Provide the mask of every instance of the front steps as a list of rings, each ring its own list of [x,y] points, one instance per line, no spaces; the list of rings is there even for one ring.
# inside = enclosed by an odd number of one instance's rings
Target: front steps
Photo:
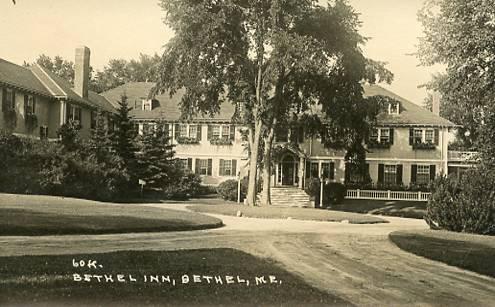
[[[273,207],[314,207],[314,204],[304,190],[302,190],[296,187],[271,187],[271,201]]]

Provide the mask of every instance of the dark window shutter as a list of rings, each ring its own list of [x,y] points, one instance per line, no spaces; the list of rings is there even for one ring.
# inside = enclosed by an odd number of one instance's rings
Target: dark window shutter
[[[70,114],[71,106],[68,102],[66,105],[66,124],[70,119],[71,121]]]
[[[192,158],[188,158],[188,168],[191,172],[192,170]]]
[[[6,109],[6,103],[7,89],[5,88],[3,88],[2,93],[2,111],[5,111]]]
[[[335,179],[335,164],[336,163],[332,162],[330,164],[330,179],[333,180]]]
[[[207,138],[207,140],[210,140],[212,137],[212,131],[213,133],[212,126],[210,125],[208,125]]]
[[[12,104],[11,106],[12,110],[15,110],[16,104],[16,92],[14,89],[12,92]]]
[[[201,159],[196,159],[195,162],[195,173],[199,175],[200,173],[200,167]]]
[[[415,129],[411,128],[409,130],[409,145],[413,146],[411,145],[413,145],[414,134],[414,130]]]
[[[439,144],[439,133],[440,135],[439,131],[440,133],[439,129],[435,129],[434,132],[434,144],[438,146]]]
[[[225,163],[223,159],[220,159],[219,162],[219,176],[224,176],[225,174]]]
[[[430,165],[430,180],[434,180],[436,176],[436,165]]]
[[[208,176],[212,176],[212,159],[208,159]]]
[[[232,174],[230,175],[234,176],[237,176],[237,160],[232,160]]]
[[[175,132],[174,137],[176,141],[179,138],[180,134],[180,124],[175,124]]]
[[[306,178],[310,178],[311,174],[311,163],[310,161],[306,161],[305,172],[305,176]]]
[[[397,165],[396,178],[396,183],[398,184],[402,184],[403,182],[403,165]]]
[[[363,181],[366,183],[371,182],[371,179],[369,170],[370,166],[369,163],[366,163],[365,168],[365,178],[363,178]]]
[[[345,163],[345,181],[346,183],[350,182],[351,175],[351,171],[352,165],[351,163]]]
[[[32,111],[34,115],[36,112],[36,106],[37,100],[35,96],[33,96],[33,104]]]
[[[300,143],[304,143],[304,129],[303,127],[299,127],[298,130],[298,142]]]
[[[164,135],[168,137],[170,136],[169,131],[169,124],[164,124],[163,127],[163,131]]]
[[[394,142],[394,129],[392,128],[390,128],[390,144],[392,144],[393,146]]]
[[[28,95],[24,95],[24,114],[27,115],[28,113],[28,102],[29,98]]]
[[[236,126],[232,125],[230,127],[230,140],[233,141],[235,140],[235,127]]]
[[[202,141],[202,125],[198,125],[197,128],[197,139],[198,141]]]
[[[383,183],[384,179],[384,164],[379,164],[378,167],[378,183]]]
[[[411,183],[416,183],[417,179],[417,165],[412,165],[411,168]]]
[[[78,113],[79,123],[81,126],[82,122],[82,108],[79,108],[77,109]]]

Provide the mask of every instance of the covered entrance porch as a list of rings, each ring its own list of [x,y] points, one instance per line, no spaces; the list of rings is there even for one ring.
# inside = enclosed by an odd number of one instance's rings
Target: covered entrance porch
[[[275,148],[274,161],[274,169],[272,175],[272,187],[295,187],[303,189],[304,185],[304,177],[306,157],[304,153],[294,146],[286,145],[281,145]]]

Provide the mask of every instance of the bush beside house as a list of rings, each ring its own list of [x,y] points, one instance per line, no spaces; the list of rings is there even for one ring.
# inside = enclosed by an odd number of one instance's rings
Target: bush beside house
[[[343,184],[334,182],[324,183],[323,190],[323,207],[328,207],[337,204],[341,204],[344,200],[346,195],[347,189]],[[320,204],[320,199],[321,187],[320,180],[316,178],[313,178],[309,180],[307,185],[305,189],[306,193],[314,199],[316,205]]]
[[[440,177],[435,180],[432,185],[432,194],[427,206],[427,213],[425,217],[426,221],[432,229],[441,229],[458,232],[462,232],[489,235],[495,235],[495,192],[493,188],[495,185],[495,171],[484,167],[479,168],[467,171],[460,179],[452,177]]]

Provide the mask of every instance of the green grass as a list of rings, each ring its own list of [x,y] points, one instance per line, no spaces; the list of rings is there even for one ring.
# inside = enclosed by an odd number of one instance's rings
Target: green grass
[[[307,208],[294,208],[272,207],[252,207],[241,205],[227,204],[229,205],[194,205],[187,207],[190,209],[197,212],[235,216],[236,216],[238,211],[242,211],[242,217],[279,219],[285,219],[289,218],[300,220],[322,221],[331,222],[340,222],[345,220],[352,224],[364,224],[385,223],[386,221],[377,217],[368,216],[360,214]]]
[[[402,201],[392,201],[370,200],[345,200],[342,204],[336,205],[332,205],[331,209],[334,210],[349,212],[373,214],[409,218],[423,219],[423,217],[426,213],[426,202]]]
[[[351,305],[345,301],[333,295],[313,288],[300,279],[270,262],[233,249],[212,249],[208,250],[160,251],[126,251],[101,254],[80,255],[0,257],[0,305],[32,305],[59,306],[74,305],[125,306],[157,305],[164,306],[224,305],[270,306]],[[75,281],[72,274],[113,275],[114,283],[100,282],[93,278],[91,282]],[[72,267],[73,259],[82,260],[96,260],[104,268],[93,269]],[[169,282],[157,283],[144,282],[144,275],[157,275],[170,276],[171,281],[176,280],[175,286]],[[193,283],[193,275],[206,276],[221,276],[223,285],[212,280],[210,285],[201,276],[201,283]],[[255,277],[276,276],[277,283],[256,285]],[[117,282],[116,274],[124,274],[126,283]],[[188,284],[182,284],[182,275],[188,275],[190,279]],[[226,284],[226,276],[233,276],[234,284]],[[237,276],[246,281],[241,283],[237,282]],[[130,283],[129,274],[137,281]],[[248,287],[247,280],[251,281]]]
[[[74,234],[95,234],[143,232],[182,231],[215,228],[223,225],[221,220],[192,212],[169,210],[129,204],[123,205],[106,204],[97,202],[77,199],[43,196],[33,196],[0,194],[0,235],[51,235]]]
[[[423,231],[402,231],[394,232],[389,235],[390,240],[396,244],[399,248],[423,257],[482,274],[488,276],[495,277],[495,247],[495,238],[492,236],[486,236],[440,231],[427,230]]]

